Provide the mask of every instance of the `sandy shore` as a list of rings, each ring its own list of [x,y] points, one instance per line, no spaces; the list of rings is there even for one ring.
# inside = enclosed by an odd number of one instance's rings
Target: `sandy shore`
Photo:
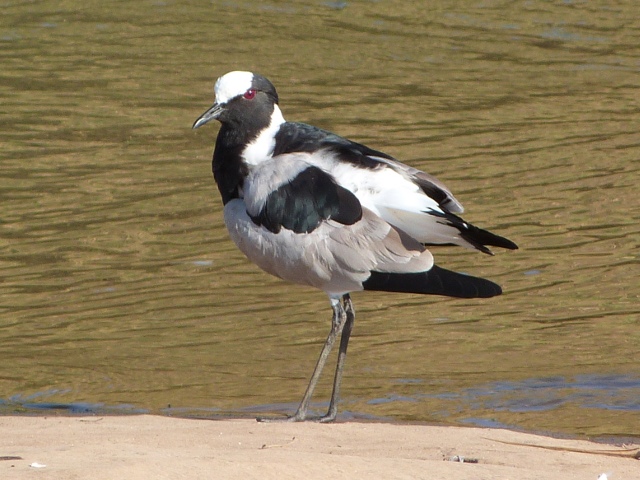
[[[193,420],[151,416],[108,416],[104,417],[0,417],[0,478],[5,479],[244,479],[438,479],[456,480],[503,479],[597,480],[604,472],[612,480],[640,479],[640,460],[593,453],[579,453],[571,450],[610,452],[621,448],[582,441],[562,440],[504,430],[372,423],[300,424],[276,423],[265,424],[249,420]],[[474,463],[448,461],[453,456],[461,456]],[[532,445],[567,449],[563,450],[537,448]]]

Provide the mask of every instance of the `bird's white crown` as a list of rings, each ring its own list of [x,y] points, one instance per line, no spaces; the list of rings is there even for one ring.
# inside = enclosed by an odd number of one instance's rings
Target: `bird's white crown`
[[[243,94],[251,88],[253,80],[253,73],[244,71],[232,71],[218,78],[215,84],[214,90],[216,103],[223,104],[236,97]]]

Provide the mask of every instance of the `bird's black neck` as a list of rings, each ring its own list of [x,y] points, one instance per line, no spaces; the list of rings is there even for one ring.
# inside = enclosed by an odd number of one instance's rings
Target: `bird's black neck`
[[[244,180],[248,174],[249,170],[247,165],[242,158],[242,152],[250,140],[240,138],[237,134],[237,130],[228,128],[223,125],[219,131],[213,155],[212,166],[213,175],[222,197],[224,205],[231,200],[240,197],[240,193],[243,186]]]

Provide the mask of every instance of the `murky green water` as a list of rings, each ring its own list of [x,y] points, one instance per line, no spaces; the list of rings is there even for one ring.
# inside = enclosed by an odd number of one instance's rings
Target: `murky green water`
[[[504,286],[504,296],[489,300],[460,300],[363,292],[353,296],[358,313],[343,385],[344,416],[495,425],[586,435],[640,435],[640,261],[640,14],[634,2],[428,2],[242,2],[5,2],[0,20],[0,174],[0,408],[6,412],[61,406],[211,415],[293,410],[299,401],[329,327],[330,309],[324,293],[280,283],[248,263],[229,241],[222,225],[221,204],[209,168],[216,127],[190,131],[192,121],[211,103],[213,79],[231,69],[257,70],[277,85],[285,118],[319,125],[386,152],[442,178],[467,208],[466,219],[516,240],[522,249],[490,257],[450,247],[434,250],[440,265],[492,278]],[[330,389],[329,373],[317,397],[319,409]]]

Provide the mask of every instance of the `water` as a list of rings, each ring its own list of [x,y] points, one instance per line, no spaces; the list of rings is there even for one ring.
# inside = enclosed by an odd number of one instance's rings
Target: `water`
[[[194,119],[212,102],[212,81],[232,69],[254,70],[268,76],[278,88],[285,118],[311,123],[385,151],[444,180],[467,208],[464,218],[515,240],[522,249],[490,257],[454,248],[434,249],[439,265],[494,279],[505,287],[504,296],[488,300],[460,300],[373,293],[353,294],[358,314],[343,383],[344,417],[492,425],[579,435],[640,436],[639,297],[640,196],[637,187],[640,164],[640,21],[633,2],[477,2],[298,2],[52,2],[6,3],[0,23],[1,172],[0,235],[0,411],[7,413],[49,409],[207,415],[251,415],[261,411],[292,412],[299,401],[329,327],[330,309],[325,294],[301,287],[291,287],[256,270],[231,244],[222,226],[221,205],[209,168],[216,126],[190,131]],[[330,390],[330,374],[325,375],[314,408],[321,409]]]

